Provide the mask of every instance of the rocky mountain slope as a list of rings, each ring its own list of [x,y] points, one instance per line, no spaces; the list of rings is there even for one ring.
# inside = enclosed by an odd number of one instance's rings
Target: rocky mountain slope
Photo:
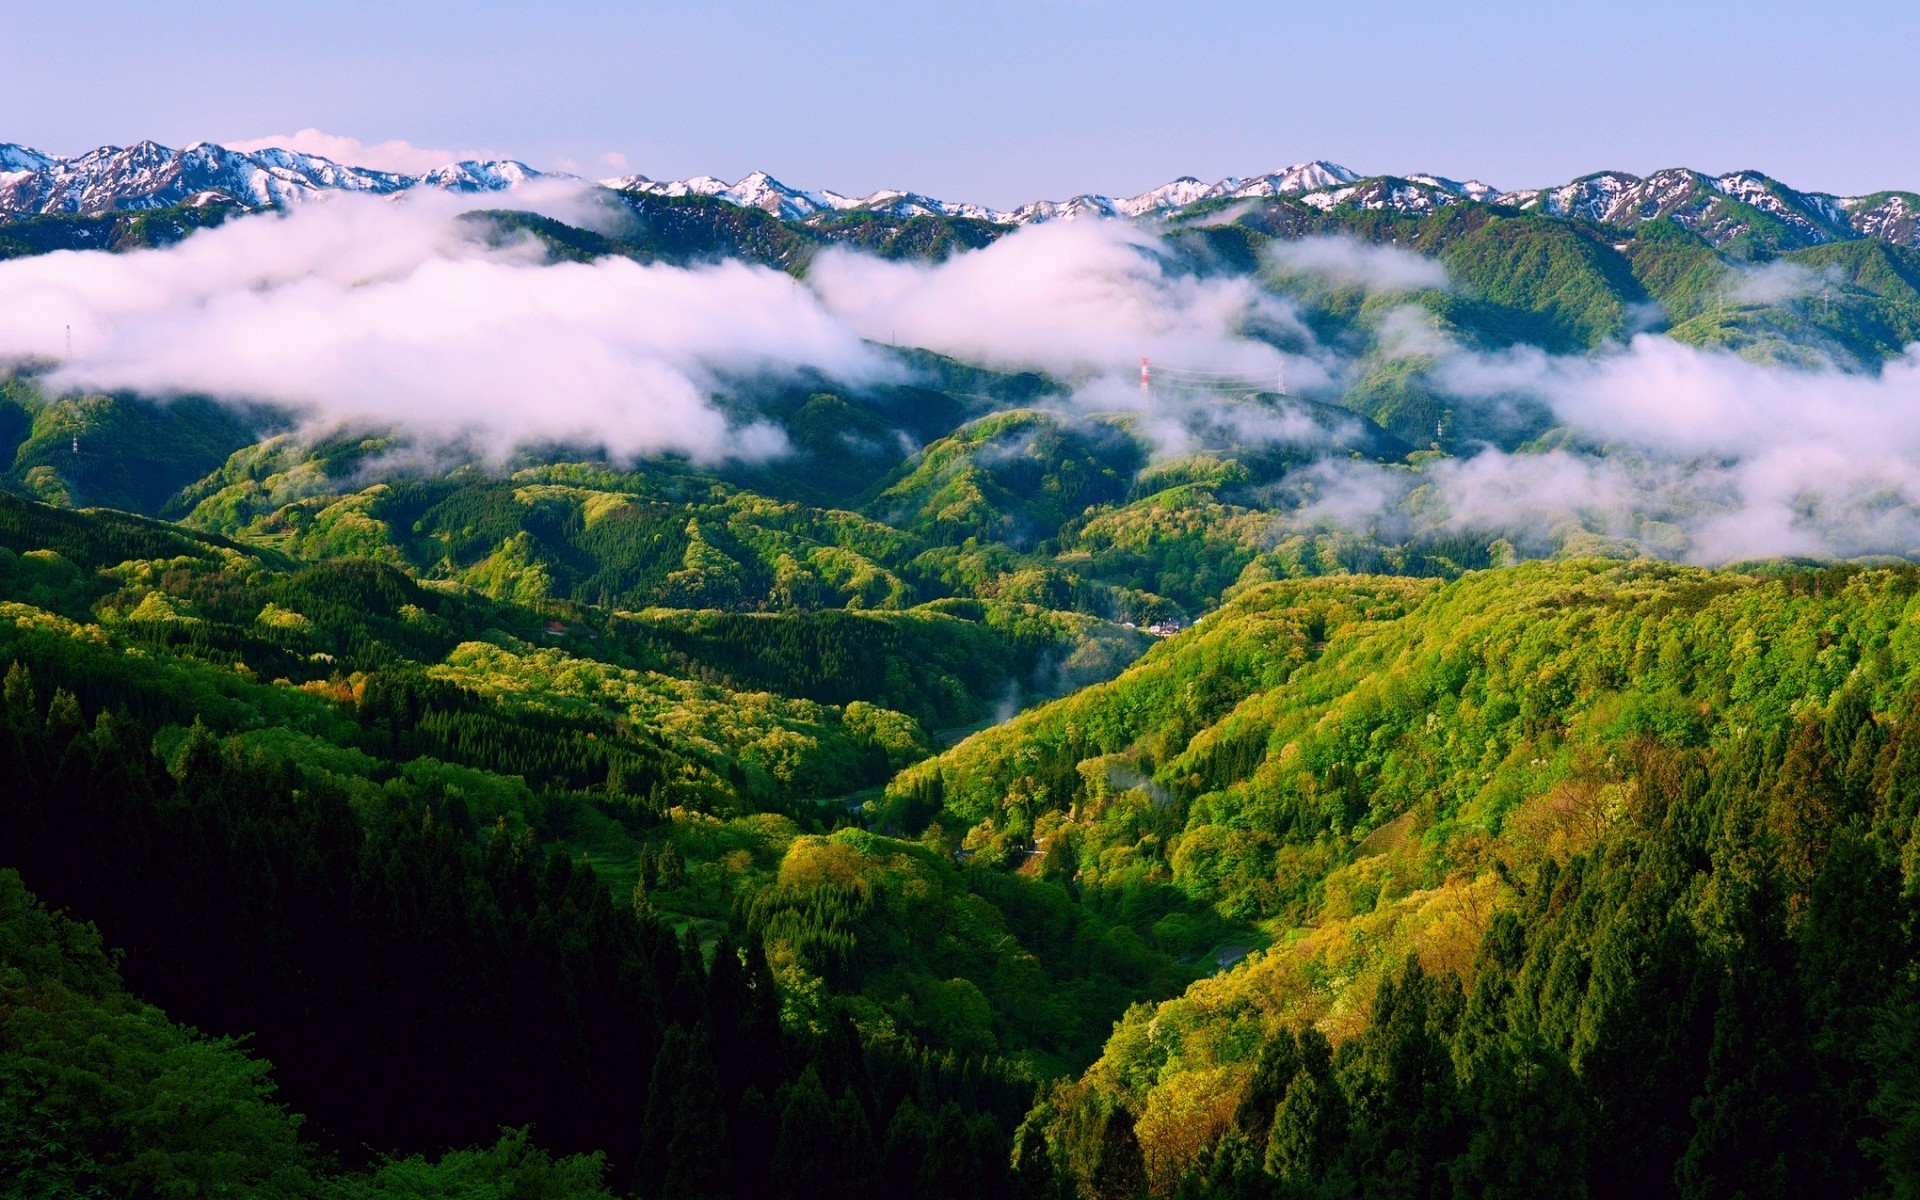
[[[1666,217],[1718,247],[1758,240],[1771,247],[1798,248],[1869,237],[1909,247],[1920,245],[1920,195],[1895,189],[1851,197],[1796,189],[1754,170],[1715,176],[1679,167],[1643,176],[1606,170],[1553,187],[1510,190],[1423,173],[1365,176],[1323,159],[1248,177],[1231,176],[1209,183],[1188,175],[1130,197],[1089,193],[1002,209],[889,188],[861,196],[791,186],[760,170],[731,183],[712,175],[661,181],[637,174],[599,180],[607,188],[672,198],[703,195],[793,221],[826,221],[845,214],[957,217],[1010,225],[1084,217],[1160,218],[1211,210],[1238,201],[1289,198],[1315,209],[1426,215],[1462,203],[1542,212],[1624,229]],[[248,206],[288,205],[334,190],[388,195],[424,186],[478,194],[506,190],[549,174],[512,160],[463,161],[413,176],[344,165],[315,156],[275,148],[245,153],[202,142],[177,151],[147,140],[130,147],[104,147],[67,159],[0,142],[0,216],[144,210],[229,199]]]

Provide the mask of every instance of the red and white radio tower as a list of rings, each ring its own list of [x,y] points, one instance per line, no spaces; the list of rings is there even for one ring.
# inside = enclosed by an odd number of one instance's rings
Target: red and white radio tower
[[[1148,358],[1143,357],[1141,361],[1140,383],[1142,394],[1150,394],[1150,370]]]

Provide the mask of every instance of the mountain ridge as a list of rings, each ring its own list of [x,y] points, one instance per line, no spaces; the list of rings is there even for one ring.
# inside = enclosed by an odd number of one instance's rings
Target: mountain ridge
[[[588,181],[611,189],[667,197],[705,196],[795,222],[814,222],[861,214],[906,218],[925,215],[1019,225],[1085,217],[1138,219],[1177,216],[1195,206],[1241,201],[1290,201],[1324,212],[1341,209],[1423,216],[1460,203],[1494,205],[1625,228],[1667,218],[1719,246],[1757,237],[1794,249],[1863,237],[1920,247],[1920,195],[1894,188],[1852,197],[1794,189],[1755,169],[1712,175],[1687,168],[1666,168],[1644,176],[1616,170],[1601,170],[1555,186],[1504,190],[1477,180],[1458,181],[1429,173],[1364,176],[1328,160],[1314,160],[1251,176],[1228,176],[1210,184],[1187,175],[1135,195],[1116,197],[1090,192],[1003,209],[888,188],[861,196],[791,186],[760,170],[731,183],[710,174],[666,181],[635,174]],[[0,143],[0,219],[29,215],[144,210],[227,199],[250,206],[286,206],[339,190],[386,196],[422,187],[476,194],[511,190],[538,179],[577,179],[508,159],[457,161],[414,176],[348,165],[318,156],[273,147],[245,153],[204,141],[176,150],[147,139],[128,147],[105,146],[65,159],[14,143]]]

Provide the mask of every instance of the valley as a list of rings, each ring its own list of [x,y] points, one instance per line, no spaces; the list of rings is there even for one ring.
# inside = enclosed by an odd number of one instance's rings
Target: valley
[[[1515,193],[1428,176],[1363,178],[1332,164],[1000,211],[890,191],[859,199],[747,181],[559,180],[504,161],[404,177],[290,153],[144,145],[65,160],[0,146],[0,830],[0,1078],[0,1173],[41,1194],[1220,1197],[1909,1194],[1920,1177],[1920,887],[1915,688],[1920,675],[1920,249],[1904,192],[1841,199],[1750,174],[1606,174]]]

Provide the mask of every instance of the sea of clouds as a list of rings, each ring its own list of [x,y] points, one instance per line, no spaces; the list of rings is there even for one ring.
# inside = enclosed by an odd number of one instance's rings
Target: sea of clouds
[[[616,260],[552,264],[534,240],[491,237],[460,216],[471,200],[419,191],[399,200],[343,195],[288,213],[240,217],[167,248],[124,253],[64,252],[0,262],[0,364],[33,365],[53,393],[116,390],[270,403],[300,414],[315,428],[377,424],[501,453],[531,443],[594,444],[619,457],[675,452],[703,462],[777,457],[789,449],[776,425],[727,415],[715,399],[736,380],[824,376],[856,388],[911,378],[890,344],[919,347],[996,369],[1041,371],[1064,383],[1063,413],[1130,412],[1163,455],[1184,453],[1209,429],[1247,441],[1310,441],[1329,432],[1294,411],[1219,404],[1203,393],[1139,390],[1138,359],[1288,381],[1291,391],[1335,401],[1358,369],[1353,348],[1323,345],[1271,279],[1309,276],[1385,297],[1368,354],[1415,356],[1433,387],[1466,401],[1544,405],[1570,447],[1540,454],[1477,447],[1419,470],[1332,457],[1302,473],[1312,499],[1288,527],[1338,526],[1403,537],[1444,528],[1507,536],[1525,551],[1550,552],[1570,529],[1631,539],[1667,555],[1710,562],[1773,555],[1920,554],[1920,349],[1874,372],[1763,366],[1647,333],[1589,354],[1554,355],[1528,346],[1490,353],[1454,343],[1419,307],[1393,298],[1451,286],[1439,263],[1395,248],[1320,237],[1278,245],[1261,277],[1198,272],[1166,253],[1155,230],[1120,221],[1039,224],[937,264],[890,261],[842,248],[820,252],[803,278],[737,261],[687,267]],[[629,217],[593,188],[556,183],[515,192],[513,206],[610,233]],[[1827,276],[1786,268],[1731,273],[1726,288],[1737,301],[1787,302],[1831,286]]]

